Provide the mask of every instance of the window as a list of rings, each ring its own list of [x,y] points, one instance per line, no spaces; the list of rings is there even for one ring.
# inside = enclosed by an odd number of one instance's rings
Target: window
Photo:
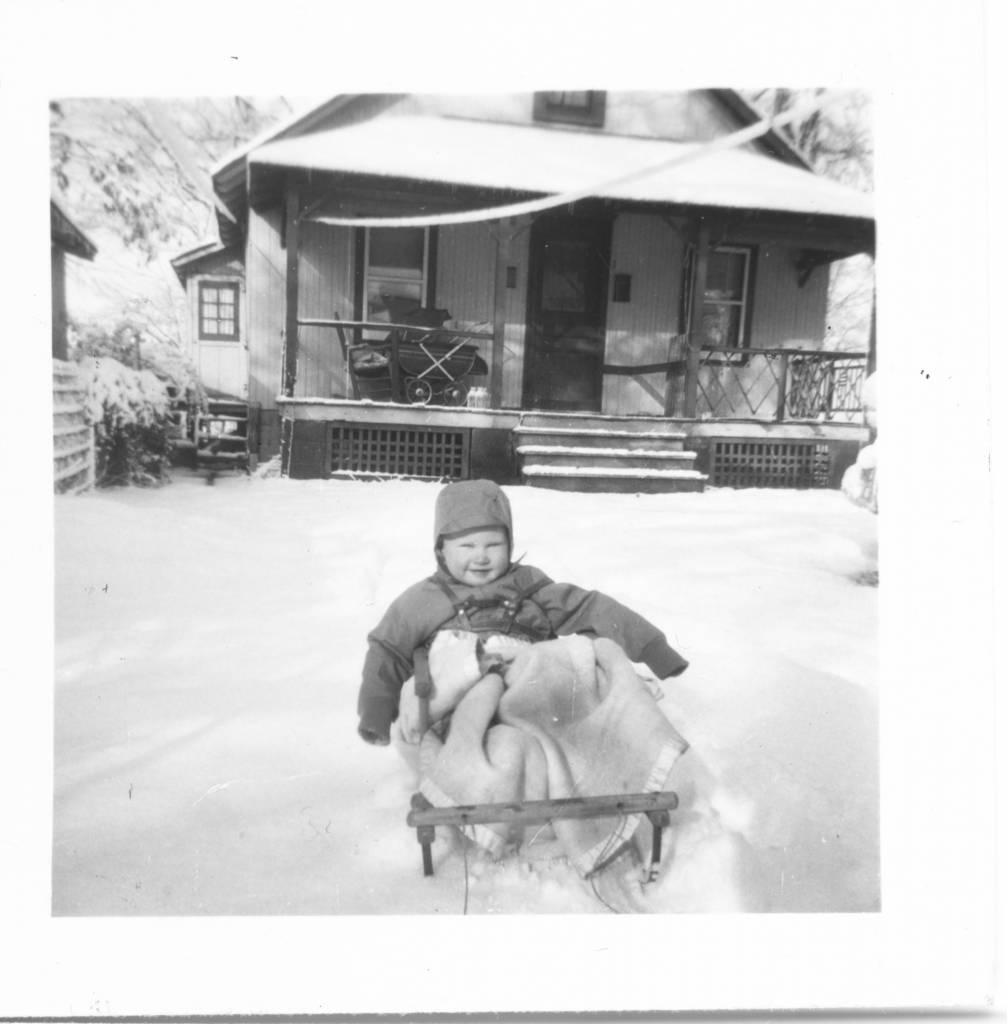
[[[428,228],[371,228],[366,233],[364,300],[363,318],[368,321],[397,322],[413,311],[425,305],[428,271]]]
[[[198,295],[199,335],[200,340],[237,341],[239,337],[238,304],[238,294],[239,288],[238,283],[200,282]]]
[[[535,92],[533,115],[535,120],[603,127],[605,115],[605,91],[566,91],[564,92]]]
[[[724,245],[711,248],[708,259],[707,276],[701,320],[701,326],[704,343],[710,346],[740,348],[746,345],[749,314],[752,250],[746,247]]]

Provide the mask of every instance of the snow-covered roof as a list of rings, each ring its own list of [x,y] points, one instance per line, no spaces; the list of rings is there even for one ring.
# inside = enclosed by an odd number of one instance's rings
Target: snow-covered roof
[[[873,197],[777,159],[738,147],[706,150],[700,158],[676,163],[708,145],[516,124],[416,115],[391,115],[316,133],[274,141],[251,152],[248,159],[254,164],[409,179],[547,195],[589,191],[594,195],[622,200],[829,215],[847,218],[873,219]],[[639,175],[640,171],[656,167],[654,173]]]
[[[199,270],[205,260],[209,258],[232,252],[240,259],[240,254],[234,241],[226,243],[216,239],[208,239],[189,250],[171,259],[170,263],[180,280],[184,281],[188,275]]]

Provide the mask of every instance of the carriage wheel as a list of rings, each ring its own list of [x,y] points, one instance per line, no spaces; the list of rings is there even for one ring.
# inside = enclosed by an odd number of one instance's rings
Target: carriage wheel
[[[410,403],[417,404],[425,404],[429,402],[433,394],[433,390],[431,386],[427,381],[420,379],[411,379],[406,382],[405,389],[407,399]]]
[[[463,382],[453,382],[444,388],[444,400],[446,405],[453,406],[460,406],[465,405],[467,398],[469,389]]]

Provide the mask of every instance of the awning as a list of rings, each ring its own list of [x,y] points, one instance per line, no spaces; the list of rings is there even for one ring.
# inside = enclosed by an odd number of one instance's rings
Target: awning
[[[439,117],[388,114],[369,121],[266,144],[249,155],[252,164],[376,176],[544,195],[588,192],[599,197],[635,201],[873,219],[872,196],[743,147],[706,150],[706,143],[689,143],[552,128]],[[677,159],[695,155],[700,158],[674,163]],[[655,173],[638,173],[659,166]]]

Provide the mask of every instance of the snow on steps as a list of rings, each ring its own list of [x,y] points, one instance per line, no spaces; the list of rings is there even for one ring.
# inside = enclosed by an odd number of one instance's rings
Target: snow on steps
[[[679,431],[605,429],[596,427],[582,428],[563,426],[529,426],[522,424],[514,428],[514,434],[519,444],[526,442],[533,444],[567,446],[573,444],[579,447],[611,447],[614,442],[639,450],[665,451],[672,450],[682,450],[685,434]]]
[[[703,491],[707,477],[695,470],[661,470],[606,467],[565,466],[531,464],[522,466],[522,477],[528,485],[560,490],[590,492],[657,493],[684,491]]]
[[[697,456],[694,451],[674,450],[640,450],[624,447],[612,448],[548,445],[518,445],[516,451],[523,463],[527,464],[532,460],[541,465],[556,467],[574,467],[593,466],[599,468],[620,466],[625,469],[652,470],[692,470]]]
[[[696,453],[684,449],[685,433],[646,418],[627,419],[598,416],[565,416],[541,414],[523,420],[514,430],[517,454],[523,480],[530,485],[564,490],[656,493],[672,491],[702,491],[708,477],[694,470]]]

